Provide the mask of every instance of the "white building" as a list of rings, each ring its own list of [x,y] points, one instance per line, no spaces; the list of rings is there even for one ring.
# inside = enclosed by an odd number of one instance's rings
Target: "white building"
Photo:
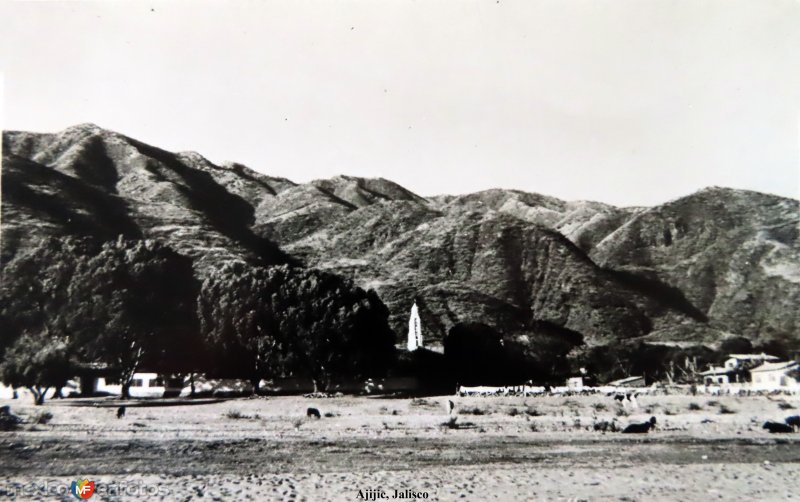
[[[711,368],[700,373],[704,385],[709,385],[730,384],[730,377],[729,373],[734,370],[726,367],[716,367],[712,366]]]
[[[569,390],[580,390],[584,388],[583,377],[579,376],[580,377],[571,377],[566,380],[566,385]]]
[[[409,322],[408,339],[407,346],[409,351],[413,351],[423,346],[421,323],[416,302],[412,306]]]
[[[788,390],[797,391],[800,387],[800,383],[797,375],[800,370],[800,364],[796,361],[791,361],[787,362],[767,362],[750,370],[752,382],[750,387],[754,390]]]
[[[774,356],[762,353],[760,354],[730,354],[722,366],[712,366],[707,370],[700,373],[705,385],[723,385],[735,383],[745,383],[744,370],[750,369],[760,364],[779,360]]]
[[[164,377],[156,373],[134,373],[129,390],[130,397],[164,397],[165,392],[168,388]],[[99,377],[95,383],[94,392],[118,395],[121,393],[121,385],[119,381],[115,381],[109,378]],[[182,379],[175,379],[175,382],[169,382],[171,387],[177,387],[179,393],[183,385]]]

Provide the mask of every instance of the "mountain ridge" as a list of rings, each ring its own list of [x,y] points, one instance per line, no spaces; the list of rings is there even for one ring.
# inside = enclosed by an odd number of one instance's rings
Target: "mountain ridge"
[[[196,260],[197,274],[227,260],[242,259],[261,264],[292,262],[329,270],[376,290],[389,307],[394,330],[403,334],[409,307],[416,298],[431,341],[439,342],[457,322],[485,322],[504,332],[523,332],[541,320],[582,333],[588,344],[668,335],[673,342],[714,343],[730,332],[756,340],[777,336],[797,337],[800,320],[793,308],[800,300],[800,203],[792,198],[712,186],[656,206],[622,208],[596,201],[569,201],[519,190],[490,189],[469,194],[423,197],[387,179],[339,176],[302,183],[267,175],[231,161],[217,166],[197,152],[172,153],[91,124],[79,124],[58,133],[3,132],[3,216],[2,263],[7,263],[19,251],[50,235],[85,235],[106,239],[122,235],[162,240]]]

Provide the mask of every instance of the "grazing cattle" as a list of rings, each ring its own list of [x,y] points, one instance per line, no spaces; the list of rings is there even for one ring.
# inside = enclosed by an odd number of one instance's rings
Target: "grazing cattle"
[[[594,424],[594,430],[600,432],[617,432],[618,428],[615,421],[611,421],[611,422],[603,420]]]
[[[771,433],[791,433],[795,431],[792,426],[782,423],[768,421],[764,423],[763,428],[768,430],[770,434]]]
[[[785,419],[785,423],[793,427],[800,428],[800,415],[796,415],[794,416],[790,416]]]
[[[313,417],[319,419],[321,418],[321,415],[318,409],[314,408],[308,408],[307,411],[307,417]]]
[[[126,412],[126,406],[122,405],[124,406],[120,406],[117,411],[117,418],[119,419],[124,417]]]
[[[628,425],[622,432],[625,433],[648,433],[650,429],[655,427],[656,423],[656,419],[653,415],[648,422],[640,423],[636,423]]]

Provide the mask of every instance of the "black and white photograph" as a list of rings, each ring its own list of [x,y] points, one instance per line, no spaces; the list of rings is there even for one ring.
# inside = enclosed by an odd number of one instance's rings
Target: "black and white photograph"
[[[568,501],[783,501],[800,499],[800,4],[790,0],[0,0],[0,127],[2,134],[0,237],[0,501]]]

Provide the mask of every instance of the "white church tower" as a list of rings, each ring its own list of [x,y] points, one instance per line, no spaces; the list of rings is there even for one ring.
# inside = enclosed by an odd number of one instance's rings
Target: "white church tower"
[[[416,301],[412,307],[409,320],[408,343],[408,350],[412,351],[422,347],[423,343],[422,339],[421,322],[418,312]]]

